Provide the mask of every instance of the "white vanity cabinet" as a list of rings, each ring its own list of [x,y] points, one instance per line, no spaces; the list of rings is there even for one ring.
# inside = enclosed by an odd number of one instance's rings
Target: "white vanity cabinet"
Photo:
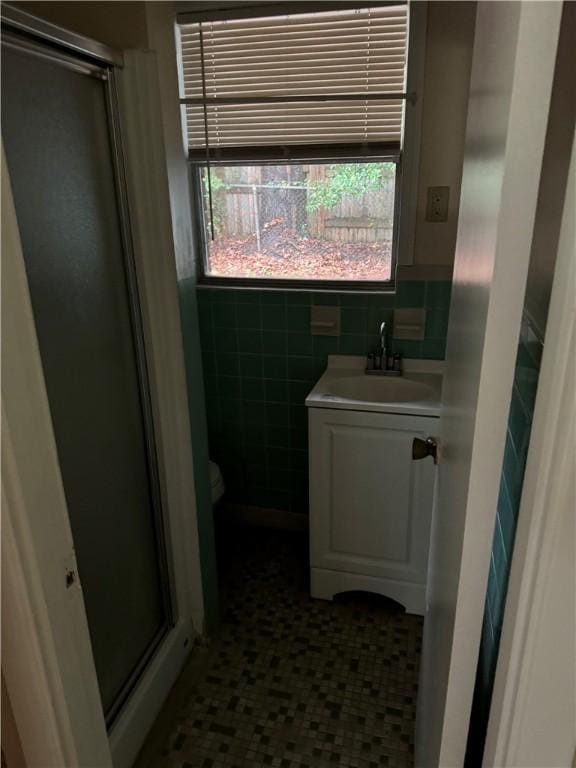
[[[437,434],[439,420],[437,416],[412,415],[333,408],[325,407],[309,407],[310,477],[310,525],[311,593],[313,597],[331,599],[339,592],[362,590],[378,593],[400,602],[409,613],[424,614],[428,555],[435,475],[435,466],[431,458],[417,461],[412,460],[412,443],[415,436],[423,439]]]

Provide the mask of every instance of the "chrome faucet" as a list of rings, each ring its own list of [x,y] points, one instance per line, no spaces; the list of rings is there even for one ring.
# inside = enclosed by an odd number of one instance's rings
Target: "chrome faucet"
[[[398,352],[392,356],[388,355],[387,334],[387,324],[383,320],[380,325],[380,348],[375,352],[368,353],[367,365],[365,370],[366,374],[389,376],[398,376],[402,375],[401,357]]]
[[[380,327],[380,344],[381,368],[387,368],[388,355],[387,355],[386,332],[386,322],[382,320]]]

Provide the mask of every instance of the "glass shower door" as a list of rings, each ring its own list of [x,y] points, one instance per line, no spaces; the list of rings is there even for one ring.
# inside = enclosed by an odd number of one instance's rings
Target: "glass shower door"
[[[110,725],[172,623],[149,397],[137,297],[123,224],[110,112],[109,69],[16,36],[5,35],[2,46],[2,132],[13,191],[43,368],[104,711]]]

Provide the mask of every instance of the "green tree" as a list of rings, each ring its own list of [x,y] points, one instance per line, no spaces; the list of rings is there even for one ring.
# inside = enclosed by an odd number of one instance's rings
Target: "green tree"
[[[379,190],[385,187],[388,180],[395,176],[395,163],[374,163],[339,163],[330,165],[325,179],[311,181],[308,186],[307,211],[313,212],[321,208],[330,208],[335,206],[346,196],[355,198],[360,197],[369,192]]]

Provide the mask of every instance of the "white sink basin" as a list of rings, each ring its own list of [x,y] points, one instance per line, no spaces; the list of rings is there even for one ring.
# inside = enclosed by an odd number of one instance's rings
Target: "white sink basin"
[[[426,384],[405,378],[382,377],[362,375],[337,378],[330,382],[328,389],[328,394],[350,400],[381,403],[406,402],[419,402],[429,400],[435,395],[432,388]]]
[[[365,375],[366,358],[358,356],[329,355],[328,367],[307,397],[306,405],[311,408],[324,408],[439,417],[440,409],[443,361],[416,360],[405,359],[403,376],[398,377]]]

